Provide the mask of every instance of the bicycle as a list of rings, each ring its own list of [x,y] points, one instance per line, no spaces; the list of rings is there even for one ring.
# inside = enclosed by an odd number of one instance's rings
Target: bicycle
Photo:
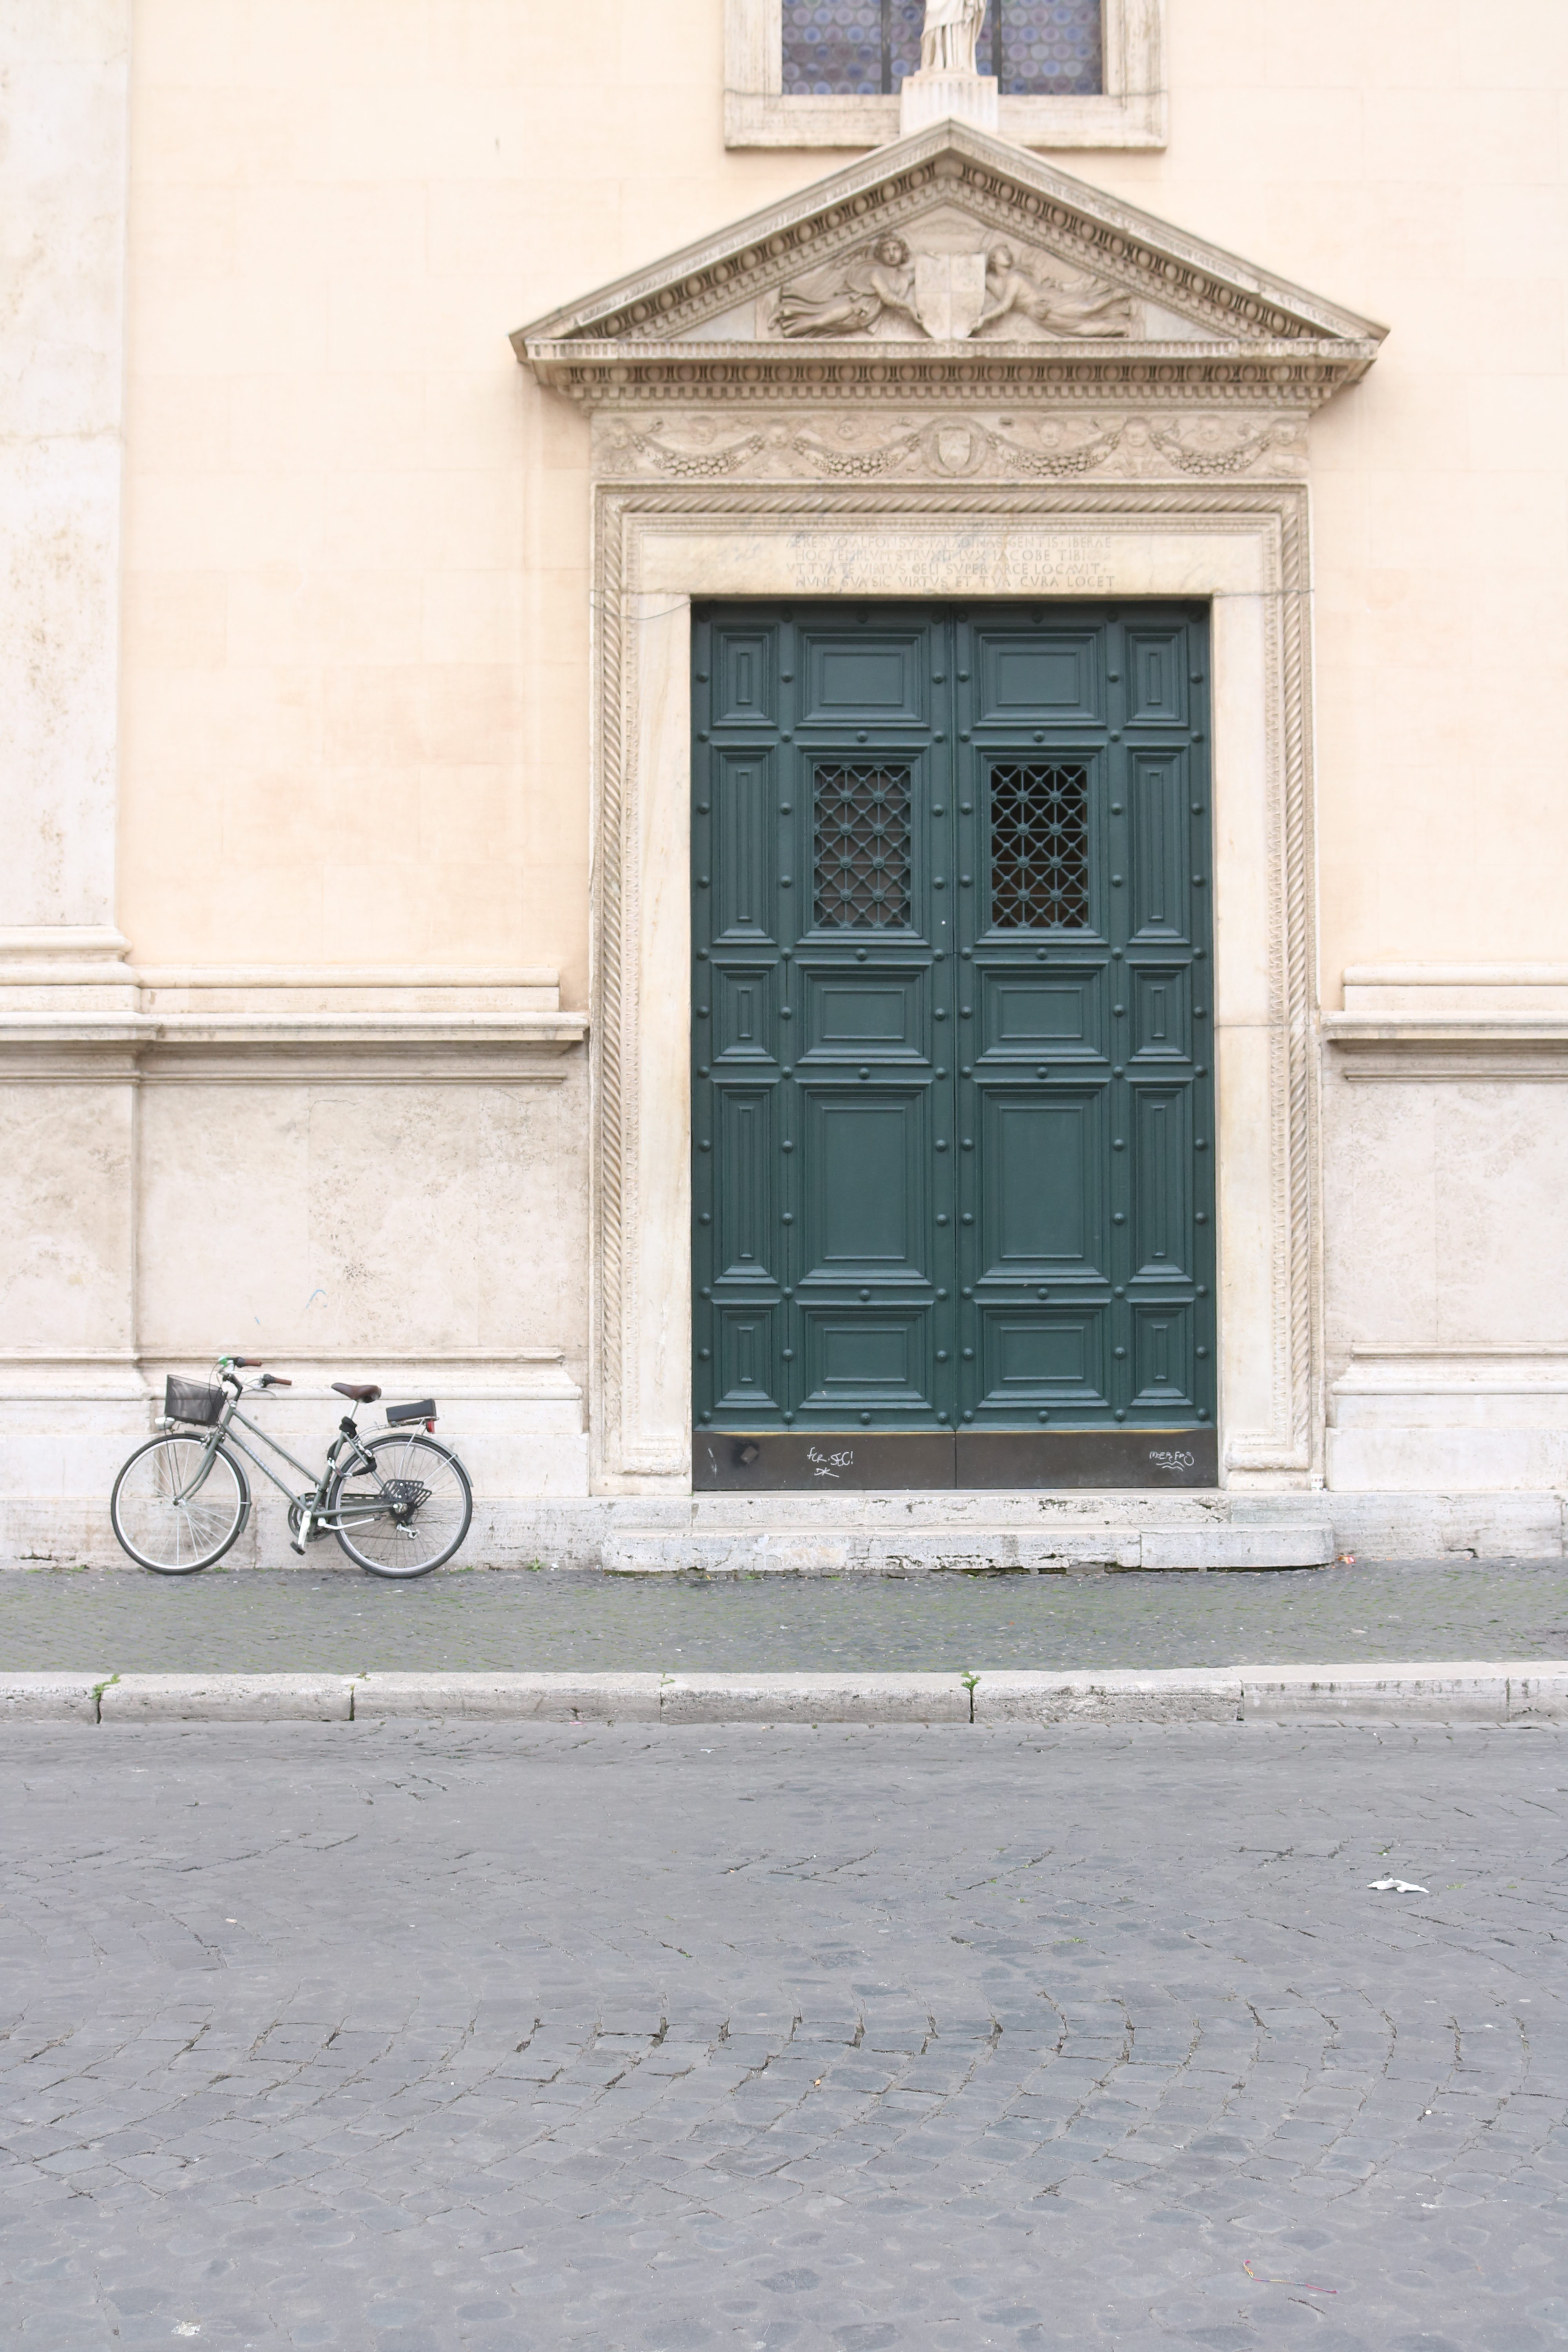
[[[235,1432],[237,1423],[310,1481],[310,1470],[238,1409],[247,1387],[237,1375],[263,1360],[226,1355],[216,1361],[214,1384],[167,1376],[162,1433],[137,1448],[121,1466],[110,1494],[110,1518],[118,1542],[138,1565],[163,1575],[186,1575],[212,1566],[230,1549],[248,1520],[252,1496],[241,1454],[287,1496],[291,1548],[302,1558],[307,1545],[332,1534],[346,1555],[369,1574],[405,1580],[426,1574],[454,1556],[468,1531],[472,1516],[472,1485],[458,1455],[433,1437],[437,1410],[433,1399],[386,1408],[388,1434],[361,1437],[353,1411],[343,1416],[315,1485],[297,1492]],[[336,1382],[331,1387],[357,1408],[381,1400],[380,1386]],[[292,1384],[268,1371],[254,1386],[265,1391]]]

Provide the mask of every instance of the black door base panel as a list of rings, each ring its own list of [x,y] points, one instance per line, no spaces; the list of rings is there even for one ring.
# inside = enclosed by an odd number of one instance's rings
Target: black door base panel
[[[1217,1486],[1217,1436],[1213,1427],[1175,1429],[885,1433],[697,1433],[693,1448],[693,1484],[696,1491],[772,1492],[963,1489],[1061,1490],[1088,1489],[1180,1489]]]

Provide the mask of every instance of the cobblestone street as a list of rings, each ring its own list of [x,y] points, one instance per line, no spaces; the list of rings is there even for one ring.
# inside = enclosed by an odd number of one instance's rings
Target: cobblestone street
[[[1376,1564],[1249,1574],[931,1575],[709,1579],[514,1571],[446,1572],[410,1586],[379,1583],[347,1565],[323,1571],[248,1570],[165,1580],[132,1570],[0,1571],[0,1670],[175,1671],[771,1671],[1197,1667],[1269,1662],[1568,1658],[1568,1561],[1542,1560]]]
[[[49,2352],[172,2342],[394,2352],[568,2346],[587,2352],[981,2347],[1317,2346],[1323,2352],[1519,2352],[1568,2342],[1568,2000],[1563,1986],[1568,1738],[1552,1730],[770,1731],[293,1727],[5,1733],[10,1885],[0,1948],[5,2327]],[[1428,1891],[1370,1892],[1387,1874]]]

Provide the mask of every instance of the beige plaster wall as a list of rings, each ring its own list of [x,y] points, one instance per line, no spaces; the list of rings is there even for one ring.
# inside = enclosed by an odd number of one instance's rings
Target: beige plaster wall
[[[140,1344],[148,1358],[199,1360],[218,1340],[272,1358],[382,1360],[383,1351],[420,1359],[552,1355],[582,1383],[582,1272],[586,1115],[581,1055],[563,1084],[500,1086],[403,1083],[151,1083],[142,1087],[139,1139],[142,1233],[136,1270]]]
[[[7,0],[0,24],[0,933],[51,926],[101,929],[112,921],[123,287],[129,0]]]
[[[563,968],[566,1003],[585,998],[587,690],[585,427],[517,368],[509,329],[572,292],[808,177],[795,159],[723,153],[718,3],[645,9],[616,0],[564,11],[516,0],[145,1],[134,54],[123,918],[141,961],[547,964]]]
[[[128,509],[121,919],[140,961],[519,962],[560,966],[567,1004],[584,1001],[587,725],[584,425],[514,365],[507,329],[830,169],[832,153],[723,150],[720,0],[591,0],[572,10],[492,0],[139,0],[133,48]],[[1555,0],[1520,0],[1484,31],[1466,0],[1171,0],[1171,142],[1164,153],[1078,153],[1068,168],[1393,326],[1376,369],[1313,425],[1324,995],[1336,1003],[1344,963],[1394,957],[1550,955],[1560,934],[1564,653],[1563,162],[1568,16]]]
[[[0,1231],[6,1242],[0,1265],[0,1367],[22,1354],[43,1358],[82,1351],[115,1355],[128,1353],[132,1340],[132,1293],[135,1254],[128,1179],[133,1150],[134,1105],[129,1085],[68,1083],[0,1088]]]

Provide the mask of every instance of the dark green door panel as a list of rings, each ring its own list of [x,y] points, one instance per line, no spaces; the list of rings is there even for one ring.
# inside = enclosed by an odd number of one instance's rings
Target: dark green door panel
[[[1103,1191],[1105,1098],[1103,1089],[1056,1089],[1025,1094],[1013,1086],[986,1087],[978,1098],[977,1171],[980,1224],[974,1270],[984,1277],[1040,1281],[1058,1275],[1100,1276],[1107,1264]]]
[[[712,1321],[717,1344],[714,1391],[717,1402],[727,1415],[734,1415],[744,1427],[780,1411],[780,1402],[774,1389],[774,1370],[777,1349],[775,1309],[763,1307],[729,1307],[719,1309]]]
[[[1037,1421],[1039,1408],[1068,1404],[1103,1413],[1108,1412],[1104,1318],[1089,1310],[991,1307],[981,1310],[981,1399],[987,1407],[1009,1408],[1023,1423]]]
[[[814,1411],[847,1414],[840,1426],[855,1426],[869,1399],[882,1411],[915,1412],[928,1418],[933,1411],[925,1316],[915,1310],[807,1307],[803,1312],[805,1402]]]
[[[1155,627],[1130,625],[1124,630],[1128,687],[1127,719],[1130,724],[1158,724],[1184,730],[1189,725],[1188,677],[1185,671],[1189,632],[1184,627]]]
[[[1132,872],[1131,936],[1137,939],[1185,938],[1191,913],[1184,852],[1189,831],[1187,756],[1176,751],[1132,758],[1131,784],[1132,818],[1130,851]]]
[[[776,707],[776,631],[765,623],[753,630],[727,630],[723,635],[712,703],[713,723],[729,726],[772,725]]]
[[[802,1088],[803,1195],[806,1223],[797,1261],[804,1281],[835,1275],[924,1277],[928,1234],[925,1089],[849,1091]]]
[[[893,634],[863,627],[849,633],[834,620],[818,628],[807,623],[800,631],[805,691],[799,714],[801,723],[860,729],[891,724],[924,725],[931,686],[928,660],[928,633],[923,624]]]
[[[693,932],[696,1410],[700,1432],[818,1433],[995,1433],[1212,1430],[1215,1400],[1207,757],[1206,617],[1199,607],[712,607],[694,625]],[[850,1453],[805,1444],[799,1476],[862,1482]]]
[[[1131,1260],[1133,1276],[1144,1278],[1191,1277],[1185,1244],[1193,1227],[1189,1197],[1192,1158],[1188,1091],[1176,1086],[1140,1085],[1130,1088],[1129,1164],[1132,1201]]]
[[[698,875],[699,894],[712,892],[711,933],[716,941],[753,941],[771,937],[776,898],[773,761],[768,753],[734,751],[719,755],[711,785],[721,819],[714,828],[714,871]]]
[[[772,1211],[776,1164],[773,1135],[773,1099],[772,1090],[748,1087],[720,1089],[713,1106],[713,1146],[726,1178],[717,1195],[714,1265],[725,1278],[771,1280],[781,1236]]]
[[[1044,634],[1020,619],[981,627],[975,634],[978,659],[978,686],[973,714],[976,723],[1038,725],[1043,716],[1055,722],[1101,719],[1104,712],[1099,631],[1054,628]]]

